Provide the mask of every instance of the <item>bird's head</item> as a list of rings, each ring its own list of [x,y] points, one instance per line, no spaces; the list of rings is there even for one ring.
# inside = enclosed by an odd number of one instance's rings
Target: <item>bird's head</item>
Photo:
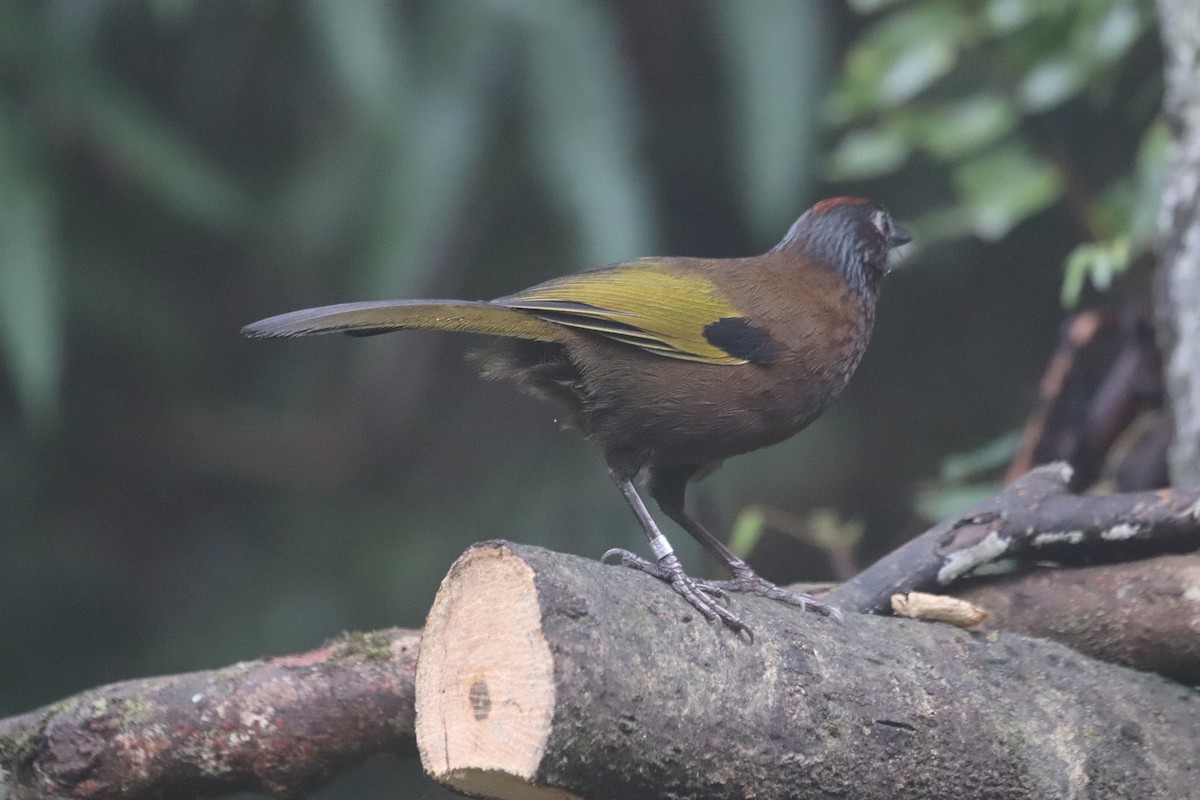
[[[796,255],[838,272],[853,286],[874,291],[880,278],[887,272],[889,251],[912,241],[911,233],[905,228],[894,223],[889,213],[878,204],[868,199],[851,197],[838,197],[817,202],[792,225],[785,238],[771,251]]]

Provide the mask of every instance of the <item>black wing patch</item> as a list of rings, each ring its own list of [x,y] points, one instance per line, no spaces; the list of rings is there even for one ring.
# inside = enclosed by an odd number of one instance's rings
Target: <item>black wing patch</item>
[[[726,317],[706,325],[703,330],[705,340],[732,356],[757,364],[771,364],[782,354],[782,348],[766,329],[755,326],[743,317]]]

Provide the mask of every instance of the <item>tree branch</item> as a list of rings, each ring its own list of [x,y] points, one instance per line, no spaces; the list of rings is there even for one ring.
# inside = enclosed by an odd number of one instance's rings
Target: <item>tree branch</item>
[[[294,656],[261,659],[215,670],[128,681],[92,689],[42,709],[0,721],[0,798],[72,797],[92,800],[210,796],[240,791],[263,791],[282,798],[302,797],[351,766],[378,752],[413,754],[414,679],[421,632],[395,628],[367,634],[347,634],[314,651]]]
[[[440,633],[439,659],[470,680],[464,706],[421,714],[442,723],[469,712],[465,731],[539,707],[550,722],[567,713],[580,727],[588,714],[637,732],[630,740],[661,745],[691,769],[665,737],[679,731],[720,731],[738,741],[736,759],[774,759],[790,746],[805,759],[829,758],[831,782],[872,769],[884,753],[869,746],[854,763],[825,747],[862,745],[847,726],[846,697],[882,711],[856,727],[943,750],[940,737],[963,733],[942,721],[930,733],[912,707],[893,707],[885,695],[899,685],[946,713],[951,699],[923,685],[927,677],[959,688],[957,703],[981,707],[956,710],[955,722],[972,728],[995,700],[973,689],[980,681],[1023,696],[1028,688],[1008,674],[1042,674],[1049,653],[1062,664],[1064,650],[1009,637],[993,640],[914,623],[849,616],[844,625],[736,595],[738,611],[753,614],[758,651],[701,622],[664,585],[623,570],[525,548],[494,544],[473,549],[451,569],[437,603],[481,604],[473,627]],[[378,752],[414,754],[415,660],[420,632],[393,630],[345,636],[311,653],[249,662],[218,670],[131,681],[94,689],[37,711],[0,721],[0,797],[150,798],[259,790],[281,797],[300,797],[354,763]],[[1070,555],[1142,541],[1159,550],[1200,545],[1200,491],[1168,491],[1099,497],[1071,496],[1062,466],[1037,469],[971,513],[936,527],[829,594],[850,611],[901,590],[937,586],[939,573],[956,575],[1001,555]],[[1200,680],[1200,644],[1196,643],[1194,597],[1200,582],[1200,555],[1077,569],[1046,569],[970,583],[958,593],[992,612],[988,626],[1053,638],[1098,657],[1160,672],[1190,684]],[[750,701],[738,694],[751,686],[771,694],[781,720],[742,734],[729,719],[705,719]],[[474,679],[505,665],[526,664],[514,679],[551,695],[501,700],[504,684]],[[642,699],[629,707],[586,708],[579,692],[631,692],[643,685]],[[1035,694],[1029,701],[1042,708],[1099,690],[1063,677],[1048,699]],[[502,736],[506,748],[524,748],[524,766],[509,775],[537,776],[546,768],[520,735]],[[1125,686],[1130,672],[1110,672],[1106,696],[1138,697],[1140,684]],[[813,716],[796,739],[792,697],[801,697]],[[591,639],[554,633],[567,623],[587,627]],[[481,552],[509,567],[476,571]],[[1073,670],[1096,670],[1084,656],[1070,656]],[[559,686],[568,665],[583,682]],[[591,755],[559,750],[563,765]],[[709,698],[716,676],[729,699]],[[496,786],[475,787],[469,781],[458,787],[494,795]],[[782,670],[770,683],[753,669]],[[459,613],[435,610],[447,626]],[[512,766],[512,752],[501,749],[498,762]],[[726,786],[740,785],[737,775],[721,773]],[[1007,699],[1015,719],[1028,712]],[[720,753],[730,749],[724,741],[707,743]],[[831,739],[825,719],[840,720]],[[681,703],[686,713],[677,719],[671,704]],[[1004,642],[1004,658],[987,648]],[[808,648],[798,655],[781,641]],[[528,776],[512,785],[528,790]]]
[[[427,772],[458,791],[497,798],[826,798],[831,797],[988,798],[1102,797],[1174,798],[1194,795],[1199,722],[1192,691],[1159,677],[1091,660],[1055,643],[1005,634],[974,634],[945,626],[851,614],[841,624],[757,598],[734,597],[738,612],[757,632],[752,644],[703,621],[660,582],[633,572],[531,547],[494,542],[477,545],[458,560],[443,583],[429,616],[417,678],[417,741]],[[1103,703],[1080,703],[1080,697],[1102,697]]]
[[[1200,549],[1200,489],[1176,489],[1097,496],[1081,496],[1068,493],[1071,469],[1062,463],[1042,466],[1017,479],[1000,493],[963,515],[941,523],[886,556],[856,576],[834,588],[822,598],[848,612],[887,613],[892,595],[916,590],[938,591],[982,565],[1004,558],[1031,557],[1076,563]]]
[[[1105,565],[1065,569],[1037,569],[1023,574],[996,576],[972,581],[954,591],[954,595],[990,612],[981,629],[1000,630],[1057,641],[1091,657],[1161,674],[1189,686],[1200,685],[1200,606],[1200,553]]]

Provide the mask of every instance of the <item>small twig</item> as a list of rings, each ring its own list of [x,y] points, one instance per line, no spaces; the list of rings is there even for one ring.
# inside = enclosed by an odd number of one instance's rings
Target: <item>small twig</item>
[[[1016,480],[1001,493],[959,517],[945,521],[892,552],[854,578],[834,588],[822,598],[848,612],[887,613],[892,594],[918,590],[937,591],[984,564],[1003,558],[1038,556],[1075,564],[1119,554],[1126,556],[1136,547],[1140,556],[1200,549],[1200,488],[1131,493],[1097,497],[1073,495],[1068,490],[1072,469],[1063,462],[1039,467]]]
[[[1006,484],[1030,471],[1037,462],[1037,455],[1049,435],[1049,425],[1050,419],[1062,396],[1069,376],[1075,367],[1080,351],[1090,343],[1108,324],[1098,312],[1088,311],[1076,315],[1063,326],[1059,343],[1045,370],[1040,384],[1038,400],[1023,429],[1020,443],[1005,477]]]
[[[1120,327],[1120,347],[1099,380],[1088,378],[1083,364],[1085,353],[1095,349],[1099,335],[1115,326],[1115,320],[1091,311],[1077,314],[1064,325],[1059,344],[1042,377],[1038,400],[1023,430],[1021,442],[1004,479],[1007,483],[1028,472],[1036,463],[1064,459],[1073,467],[1072,489],[1081,490],[1092,486],[1103,474],[1115,446],[1143,410],[1161,404],[1161,361],[1149,323],[1139,315],[1127,313]],[[1129,489],[1147,488],[1146,479],[1163,473],[1146,464],[1140,481]]]
[[[1154,341],[1153,331],[1148,322],[1139,317],[1131,317],[1124,326],[1121,347],[1090,401],[1071,462],[1077,472],[1073,485],[1077,488],[1091,486],[1101,475],[1115,445],[1139,414],[1151,403],[1158,406],[1161,393],[1161,359]]]

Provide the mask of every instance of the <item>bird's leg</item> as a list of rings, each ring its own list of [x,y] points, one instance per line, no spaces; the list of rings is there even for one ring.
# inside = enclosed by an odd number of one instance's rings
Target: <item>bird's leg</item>
[[[601,560],[606,561],[611,557],[617,557],[622,565],[637,569],[669,583],[674,590],[709,621],[720,620],[736,632],[748,631],[748,627],[722,604],[728,600],[727,592],[713,585],[695,580],[685,573],[672,547],[651,516],[630,478],[610,469],[610,473],[644,530],[657,561],[651,562],[629,551],[617,548],[611,549],[602,556]]]
[[[714,556],[723,563],[732,575],[732,580],[712,582],[714,586],[733,592],[762,596],[840,619],[842,614],[834,607],[805,593],[787,590],[760,577],[749,565],[686,513],[684,506],[684,499],[688,480],[699,468],[685,468],[667,469],[659,467],[650,470],[649,490],[663,512],[699,542]]]

